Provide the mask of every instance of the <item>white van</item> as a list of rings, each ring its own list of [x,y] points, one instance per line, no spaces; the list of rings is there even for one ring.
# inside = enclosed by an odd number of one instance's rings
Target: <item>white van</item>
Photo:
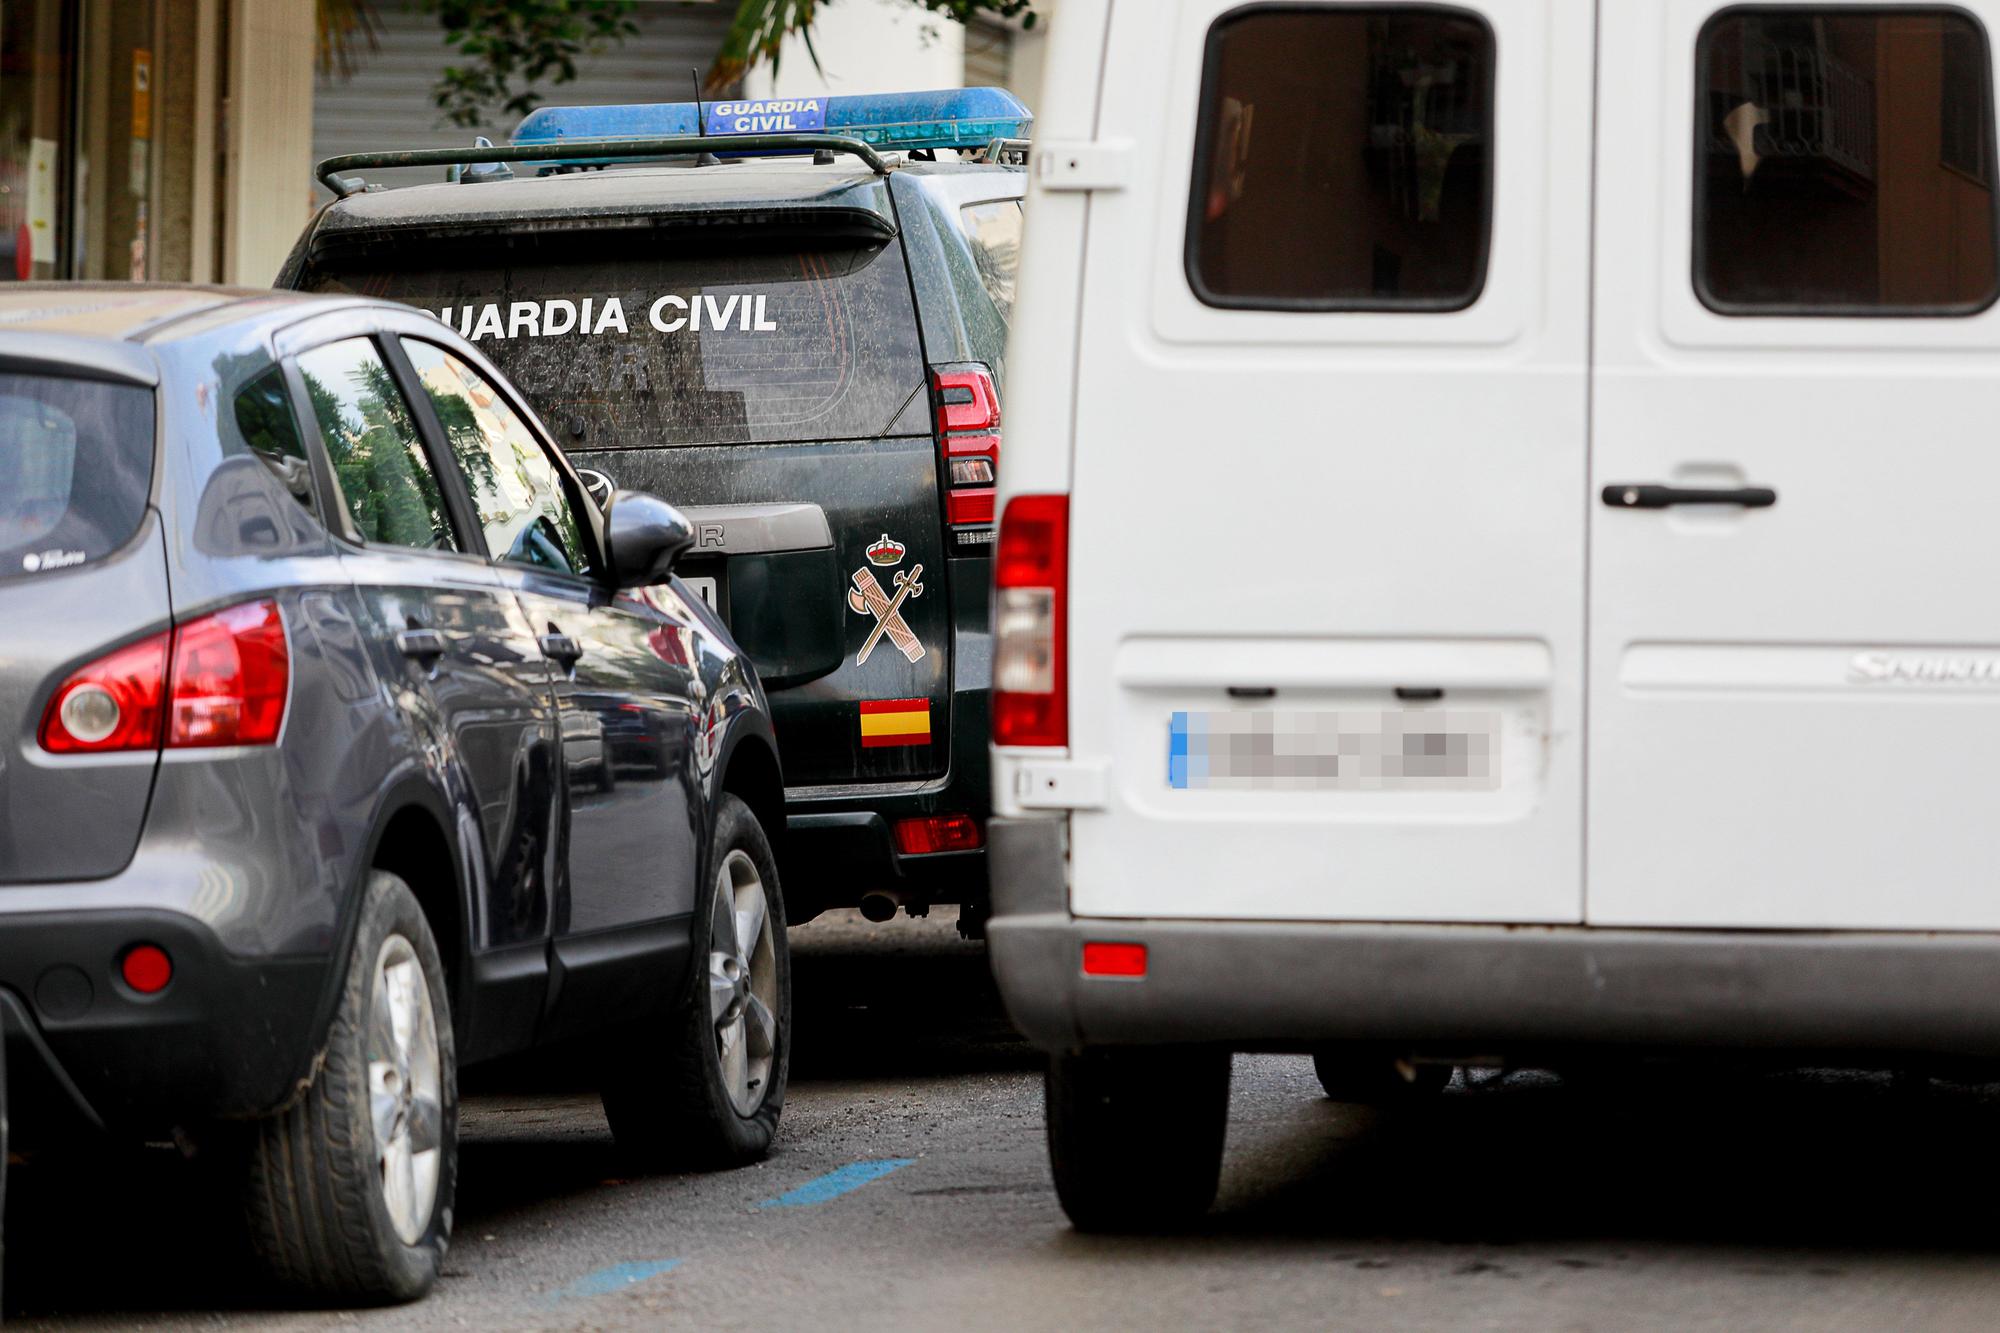
[[[1063,0],[1033,155],[997,550],[993,966],[1016,1023],[1048,1051],[1051,1149],[1063,1205],[1081,1227],[1153,1225],[1206,1208],[1217,1179],[1232,1049],[1311,1050],[1331,1091],[1450,1066],[1733,1049],[1781,1060],[1887,1065],[2000,1056],[2000,366],[1992,42],[2000,0],[1879,5],[1651,0],[1457,0],[1444,4]]]

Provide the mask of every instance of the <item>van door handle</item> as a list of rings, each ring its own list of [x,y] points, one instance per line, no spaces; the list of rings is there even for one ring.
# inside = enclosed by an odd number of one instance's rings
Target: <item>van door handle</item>
[[[567,667],[573,666],[585,654],[582,647],[573,637],[554,631],[540,636],[539,643],[545,656]]]
[[[426,665],[434,663],[443,657],[448,649],[443,634],[433,629],[414,628],[398,632],[395,638],[396,647],[403,655]]]
[[[1657,484],[1609,484],[1602,491],[1602,502],[1616,508],[1657,509],[1686,504],[1737,505],[1748,509],[1774,506],[1777,498],[1776,490],[1766,487],[1715,488],[1681,487]]]

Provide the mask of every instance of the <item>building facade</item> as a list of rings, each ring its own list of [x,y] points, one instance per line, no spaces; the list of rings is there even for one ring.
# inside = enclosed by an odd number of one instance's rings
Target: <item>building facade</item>
[[[309,165],[315,34],[315,0],[0,0],[0,280],[57,279],[217,281],[268,284],[312,207]]]

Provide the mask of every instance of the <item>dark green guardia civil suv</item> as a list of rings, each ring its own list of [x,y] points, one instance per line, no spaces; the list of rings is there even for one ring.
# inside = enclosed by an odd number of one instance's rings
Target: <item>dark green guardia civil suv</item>
[[[679,506],[697,526],[697,544],[675,571],[713,604],[755,663],[771,702],[787,784],[786,886],[792,920],[855,904],[873,919],[959,902],[967,928],[985,920],[992,488],[1024,181],[1019,140],[966,140],[996,123],[946,120],[968,97],[1014,108],[1017,134],[1028,113],[1004,92],[963,90],[930,96],[931,136],[861,124],[883,98],[546,109],[523,123],[513,145],[466,152],[446,181],[382,190],[337,173],[433,161],[439,154],[369,154],[322,164],[322,177],[340,193],[309,225],[279,279],[280,286],[383,297],[420,307],[459,330],[520,386],[578,464],[620,488],[647,488]],[[702,142],[632,135],[769,127],[803,132]],[[755,149],[760,155],[717,159],[701,147]],[[607,723],[606,746],[616,762],[622,733]],[[938,151],[940,129],[968,152]]]

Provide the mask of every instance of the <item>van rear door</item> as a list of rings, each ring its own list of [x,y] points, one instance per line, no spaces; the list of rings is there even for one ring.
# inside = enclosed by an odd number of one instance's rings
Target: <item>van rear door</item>
[[[2000,529],[1991,512],[2000,487],[2000,309],[1996,309],[1994,120],[1989,33],[2000,30],[2000,3],[1602,6],[1604,91],[1599,103],[1596,359],[1593,436],[1588,920],[1597,924],[1935,929],[2000,927],[2000,897],[1989,889],[2000,850],[1991,765],[2000,748]]]
[[[1082,915],[1332,919],[1575,921],[1581,916],[1583,567],[1592,7],[1588,0],[1481,0],[1461,5],[1245,6],[1231,0],[1114,9],[1097,140],[1130,146],[1125,188],[1094,193],[1088,215],[1070,530],[1071,758],[1108,767],[1104,808],[1073,817],[1073,909]]]

